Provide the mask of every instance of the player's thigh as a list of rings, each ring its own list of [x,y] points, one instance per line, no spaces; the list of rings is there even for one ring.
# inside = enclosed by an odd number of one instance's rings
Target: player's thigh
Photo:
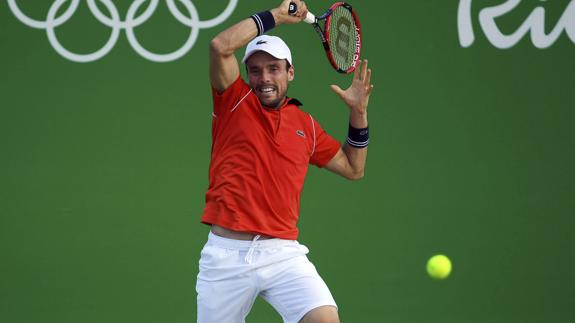
[[[335,318],[337,318],[337,308],[334,300],[328,287],[318,273],[314,265],[308,260],[306,256],[300,256],[280,264],[272,271],[269,272],[264,291],[260,295],[278,311],[284,320],[284,322],[295,323],[300,321],[306,314],[310,313],[315,309],[325,306],[330,306],[327,310],[326,315],[335,310]],[[326,310],[319,310],[318,315],[323,314]],[[313,314],[312,318],[317,316]]]
[[[244,270],[247,265],[239,255],[239,251],[212,245],[208,243],[202,250],[200,260],[200,271],[196,282],[197,300],[198,322],[203,323],[214,323],[231,322],[235,323],[244,322],[245,318],[249,312],[257,296],[257,291],[252,275]]]
[[[196,286],[197,296],[197,311],[198,323],[220,323],[224,322],[235,323],[243,323],[251,309],[257,296],[257,292],[249,277],[243,277],[238,279],[233,279],[222,281],[206,281],[198,279]]]

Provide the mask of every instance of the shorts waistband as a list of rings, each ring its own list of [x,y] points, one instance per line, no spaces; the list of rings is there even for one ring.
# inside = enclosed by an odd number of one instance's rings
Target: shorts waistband
[[[215,234],[210,231],[208,237],[208,244],[220,247],[229,249],[244,250],[248,250],[253,247],[262,248],[269,248],[288,245],[299,245],[298,241],[294,240],[289,240],[276,238],[261,240],[252,241],[246,240],[239,240],[222,237]]]

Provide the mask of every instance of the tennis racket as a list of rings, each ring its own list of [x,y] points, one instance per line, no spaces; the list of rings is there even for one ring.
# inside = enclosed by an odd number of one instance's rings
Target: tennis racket
[[[357,15],[349,4],[342,2],[336,2],[324,13],[320,16],[316,16],[309,11],[304,19],[306,23],[311,24],[319,36],[330,63],[337,72],[349,74],[354,71],[359,60],[361,48],[361,33],[360,24]],[[291,1],[288,12],[292,15],[297,12],[297,5]],[[320,21],[325,21],[323,29],[320,25]]]

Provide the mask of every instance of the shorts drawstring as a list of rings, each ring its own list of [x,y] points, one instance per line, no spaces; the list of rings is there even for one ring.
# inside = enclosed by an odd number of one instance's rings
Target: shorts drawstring
[[[260,235],[256,235],[253,239],[249,249],[246,255],[245,260],[246,263],[251,264],[253,258],[253,254],[256,246],[256,241],[261,237]]]

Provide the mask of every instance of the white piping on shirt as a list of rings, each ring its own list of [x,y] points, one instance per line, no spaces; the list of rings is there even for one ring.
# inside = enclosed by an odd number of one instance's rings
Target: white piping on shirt
[[[316,135],[314,121],[312,116],[310,115],[309,114],[312,123],[313,135],[313,139],[314,139],[312,151],[310,157],[313,156],[314,152],[315,152],[316,140]]]
[[[230,111],[231,112],[233,112],[239,105],[252,91],[252,89],[250,89],[247,94],[243,96],[240,100]]]

